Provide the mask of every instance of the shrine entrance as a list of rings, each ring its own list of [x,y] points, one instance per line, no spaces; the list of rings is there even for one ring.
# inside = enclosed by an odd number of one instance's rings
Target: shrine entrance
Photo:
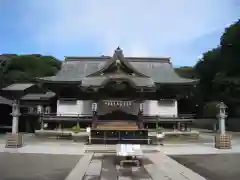
[[[108,120],[112,120],[112,121],[116,120],[120,120],[123,121],[121,120],[130,121],[135,121],[137,120],[137,116],[135,115],[130,114],[120,110],[116,110],[114,111],[103,115],[99,115],[98,118],[98,120],[102,120],[103,121]]]

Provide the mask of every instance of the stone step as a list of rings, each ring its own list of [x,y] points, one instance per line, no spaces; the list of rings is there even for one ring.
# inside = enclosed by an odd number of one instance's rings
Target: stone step
[[[22,134],[18,133],[13,133],[15,134],[11,133],[7,133],[6,138],[6,148],[17,148],[22,147],[23,143],[23,141]]]

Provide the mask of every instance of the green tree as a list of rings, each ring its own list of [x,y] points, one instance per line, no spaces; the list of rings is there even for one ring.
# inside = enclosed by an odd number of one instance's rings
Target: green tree
[[[225,30],[220,40],[220,45],[217,47],[203,54],[203,58],[197,62],[194,68],[200,80],[199,86],[199,90],[202,94],[203,98],[205,102],[222,100],[227,103],[229,107],[234,107],[240,103],[240,63],[238,62],[240,58],[240,20],[239,20],[227,28]]]
[[[9,84],[17,82],[35,82],[37,77],[51,76],[55,75],[60,68],[61,66],[61,61],[60,61],[55,58],[51,56],[33,55],[17,55],[15,56],[10,56],[6,69],[3,75],[3,80],[5,84]]]
[[[193,67],[185,66],[183,67],[175,68],[176,73],[180,76],[186,78],[195,79],[197,76],[196,71]]]

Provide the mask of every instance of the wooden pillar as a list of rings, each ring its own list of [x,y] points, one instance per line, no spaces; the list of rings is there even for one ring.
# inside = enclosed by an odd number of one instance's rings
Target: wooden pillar
[[[42,105],[37,105],[37,113],[39,117],[39,121],[41,130],[43,130],[43,123],[42,116],[44,112],[43,113],[44,110]]]
[[[179,122],[177,122],[177,129],[180,130],[181,130],[181,123]]]
[[[139,107],[138,120],[139,121],[138,124],[139,124],[139,128],[142,129],[144,128],[143,121],[143,114],[144,106],[142,102],[140,102]]]
[[[97,108],[98,104],[95,102],[93,103],[92,104],[92,128],[95,128],[97,119]]]
[[[43,117],[40,117],[41,129],[42,131],[44,128],[44,124],[42,118]]]
[[[32,133],[31,127],[30,129],[29,119],[26,119],[25,122],[25,129],[27,130],[24,130],[28,133],[30,133],[31,132]]]

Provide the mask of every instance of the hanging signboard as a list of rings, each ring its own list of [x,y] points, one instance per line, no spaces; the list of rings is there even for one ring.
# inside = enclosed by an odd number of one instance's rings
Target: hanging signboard
[[[132,101],[123,101],[109,100],[104,100],[104,104],[111,107],[128,107],[132,106],[133,102],[132,104]]]

